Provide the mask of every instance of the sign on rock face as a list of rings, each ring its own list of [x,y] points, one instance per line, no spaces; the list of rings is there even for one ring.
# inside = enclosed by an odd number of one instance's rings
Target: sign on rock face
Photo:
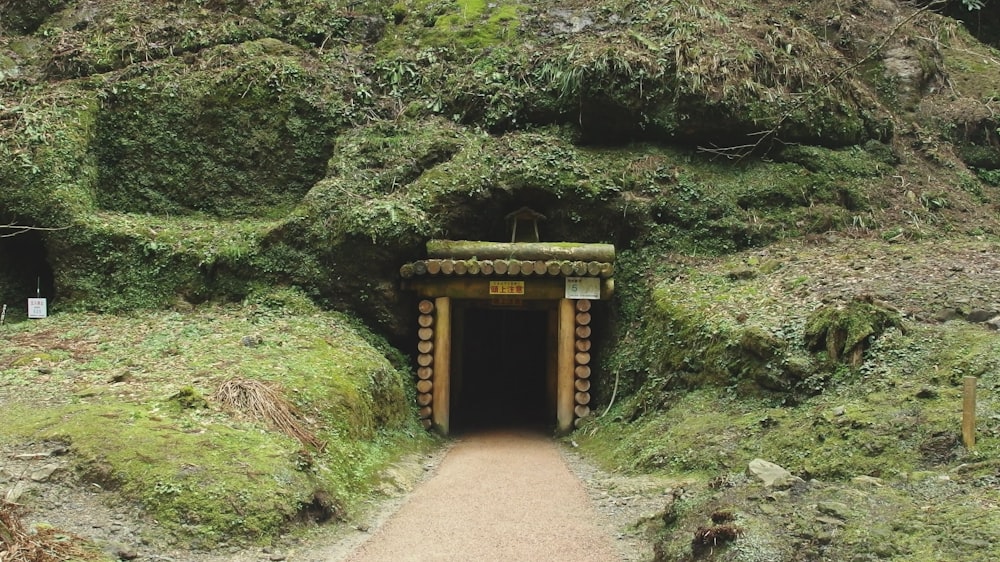
[[[600,299],[600,279],[591,277],[567,277],[565,281],[565,298],[570,299]]]

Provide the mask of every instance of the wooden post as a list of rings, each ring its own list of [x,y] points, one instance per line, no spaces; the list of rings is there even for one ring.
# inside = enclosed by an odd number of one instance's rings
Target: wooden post
[[[551,420],[557,418],[559,361],[557,352],[559,339],[559,313],[557,308],[550,308],[547,315],[546,368],[546,419]]]
[[[963,406],[962,429],[963,440],[965,447],[969,450],[974,449],[975,445],[976,405],[976,377],[972,376],[966,376],[963,380]]]
[[[557,428],[560,433],[567,433],[573,429],[575,400],[574,374],[575,364],[574,358],[575,352],[576,329],[575,318],[576,312],[574,302],[569,299],[560,299],[559,304],[558,370],[557,409]]]
[[[432,417],[433,425],[442,434],[446,436],[449,432],[450,382],[451,339],[451,299],[447,297],[439,297],[435,299],[436,319],[436,326],[433,350],[433,358],[434,372],[432,393],[433,399],[433,412]]]

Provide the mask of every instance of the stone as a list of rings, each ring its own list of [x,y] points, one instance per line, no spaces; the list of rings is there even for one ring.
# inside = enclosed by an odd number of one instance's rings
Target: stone
[[[976,309],[969,312],[965,318],[968,322],[975,323],[981,323],[986,322],[998,316],[997,311],[991,311],[980,309]]]
[[[866,475],[863,475],[852,478],[852,483],[873,487],[879,487],[883,486],[883,481],[879,478]]]
[[[962,316],[960,311],[954,308],[948,308],[938,312],[933,315],[933,319],[938,322],[945,322],[961,318]]]
[[[793,477],[791,473],[782,467],[774,463],[759,458],[751,461],[748,467],[748,474],[762,482],[765,487],[779,487],[788,483]]]
[[[119,543],[109,543],[105,549],[107,553],[113,556],[117,560],[133,560],[139,557],[138,551],[126,545]]]
[[[817,503],[817,510],[821,513],[838,519],[842,521],[847,520],[851,514],[848,506],[844,503],[832,501],[825,501]]]
[[[994,330],[1000,330],[1000,315],[984,322],[987,327]]]
[[[30,479],[35,482],[45,482],[51,477],[54,472],[60,468],[60,465],[54,463],[50,463],[39,468],[33,471],[30,476]]]
[[[585,12],[577,12],[567,9],[551,9],[548,14],[555,20],[552,26],[552,31],[557,34],[572,34],[579,33],[588,27],[594,24],[594,20]]]
[[[3,499],[8,503],[15,504],[21,497],[29,488],[29,484],[24,481],[18,481],[12,488],[8,489]]]

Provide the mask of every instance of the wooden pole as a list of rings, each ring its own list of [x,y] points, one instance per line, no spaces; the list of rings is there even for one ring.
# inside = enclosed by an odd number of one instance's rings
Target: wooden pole
[[[560,299],[559,304],[558,370],[557,409],[557,428],[560,433],[567,433],[573,429],[575,400],[574,374],[575,364],[574,358],[575,346],[575,316],[576,312],[574,302],[569,299]]]
[[[546,388],[546,419],[551,420],[557,418],[559,360],[557,351],[559,339],[559,315],[558,308],[552,308],[548,310],[547,319]]]
[[[972,376],[967,376],[963,378],[963,406],[962,429],[963,440],[965,447],[969,450],[974,449],[975,445],[976,405],[976,377]]]
[[[447,297],[439,297],[434,300],[437,313],[433,355],[434,359],[433,396],[433,424],[441,434],[445,435],[449,433],[450,387],[451,333],[451,299]]]

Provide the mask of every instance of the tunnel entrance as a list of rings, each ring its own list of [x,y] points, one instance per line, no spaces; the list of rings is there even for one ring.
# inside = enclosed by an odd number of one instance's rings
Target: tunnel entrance
[[[54,298],[54,275],[48,260],[47,252],[41,232],[30,230],[13,235],[0,236],[0,304],[8,304],[7,316],[11,319],[27,318],[25,303],[28,298],[38,296],[50,299]]]
[[[612,244],[563,242],[551,243],[539,242],[537,221],[545,217],[525,207],[506,216],[513,224],[511,242],[428,240],[426,258],[401,265],[402,288],[414,291],[418,296],[416,398],[423,427],[448,435],[452,427],[461,431],[499,425],[551,427],[564,434],[576,427],[591,414],[591,303],[610,299],[614,291],[613,273],[615,250]]]
[[[496,427],[525,426],[543,428],[554,421],[555,402],[553,363],[550,359],[555,344],[552,326],[554,310],[550,305],[531,309],[493,308],[489,305],[472,303],[456,306],[454,313],[454,332],[452,340],[451,417],[453,432]]]

